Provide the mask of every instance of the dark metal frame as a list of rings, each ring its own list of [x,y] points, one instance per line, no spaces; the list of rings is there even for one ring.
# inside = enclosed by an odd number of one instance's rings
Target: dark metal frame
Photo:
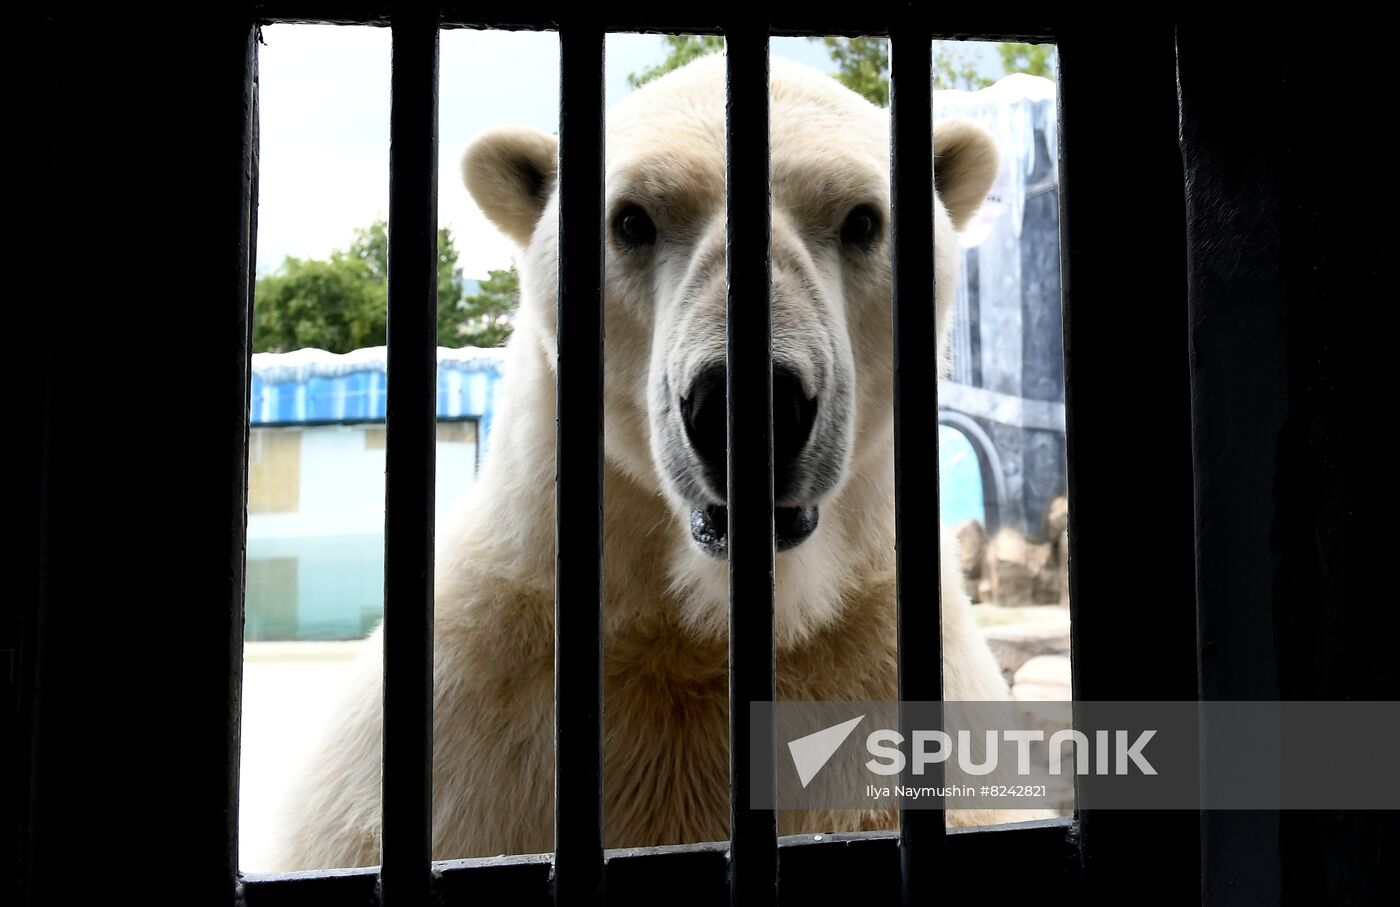
[[[1371,889],[1397,839],[1393,816],[1276,815],[1262,835],[1231,814],[1081,812],[1072,819],[944,834],[939,812],[906,815],[902,833],[776,839],[771,813],[736,809],[733,843],[603,852],[599,809],[600,261],[601,45],[606,30],[728,33],[732,80],[759,81],[768,33],[890,34],[894,44],[898,348],[917,351],[929,328],[927,83],[918,46],[931,36],[1055,40],[1061,57],[1062,221],[1070,460],[1071,580],[1076,699],[1194,699],[1198,695],[1400,699],[1395,662],[1353,603],[1386,596],[1379,541],[1390,510],[1358,480],[1393,469],[1358,392],[1376,378],[1378,330],[1357,338],[1331,307],[1386,295],[1377,269],[1342,270],[1343,243],[1370,222],[1360,203],[1325,182],[1307,131],[1284,124],[1294,105],[1321,110],[1323,97],[1283,57],[1245,63],[1223,49],[1246,34],[1134,22],[1135,66],[1127,78],[1118,41],[1070,23],[920,16],[909,4],[872,1],[832,14],[785,2],[699,10],[627,2],[584,20],[566,3],[444,4],[437,16],[387,4],[291,0],[203,14],[133,54],[109,23],[61,6],[20,17],[22,160],[15,210],[27,225],[17,298],[52,299],[54,275],[70,270],[62,214],[99,198],[143,223],[91,253],[93,273],[121,274],[135,237],[162,244],[183,284],[213,287],[198,301],[161,287],[154,326],[102,298],[78,300],[79,324],[117,352],[202,331],[217,367],[198,389],[172,392],[219,405],[170,452],[117,446],[96,461],[93,438],[124,438],[125,414],[99,411],[79,426],[64,413],[87,379],[66,369],[67,311],[37,306],[15,312],[24,361],[42,388],[20,405],[26,463],[40,479],[17,503],[39,531],[14,553],[22,596],[16,620],[4,624],[16,671],[16,768],[14,889],[34,904],[95,902],[127,883],[139,899],[203,905],[595,902],[605,886],[609,903],[702,902],[921,902],[929,890],[956,897],[1212,900],[1259,891],[1333,900]],[[241,622],[252,252],[256,227],[256,41],[259,22],[387,23],[395,29],[389,342],[394,371],[389,426],[384,868],[244,878],[236,869]],[[559,686],[557,854],[431,863],[429,843],[434,162],[437,27],[560,28],[562,61],[559,515],[571,529],[560,558]],[[739,703],[772,693],[771,548],[759,526],[773,492],[753,461],[731,464],[733,594],[747,597],[733,624],[732,692]],[[901,603],[937,592],[934,537],[900,522]],[[1119,519],[1121,498],[1147,474],[1157,483],[1151,589],[1141,588],[1142,534]],[[761,220],[730,218],[734,285],[763,285]],[[930,413],[937,393],[929,363],[901,354],[897,406]],[[763,148],[766,94],[732,93],[731,144]],[[935,463],[936,426],[900,418],[900,456]],[[731,427],[765,436],[770,400],[751,393],[731,400]],[[900,662],[905,695],[939,699],[938,662]],[[731,374],[769,375],[766,350],[731,337]],[[731,185],[766,189],[765,155],[731,156]],[[936,506],[937,485],[901,472],[899,508]],[[938,614],[901,607],[901,634],[938,639]],[[1254,98],[1242,117],[1220,90],[1245,74]],[[1153,419],[1123,418],[1126,391]],[[1132,619],[1150,607],[1151,631],[1134,633]],[[1379,75],[1379,65],[1351,59],[1352,73]],[[761,190],[729,202],[748,211]],[[81,121],[65,114],[93,95]],[[134,511],[155,528],[131,532]]]

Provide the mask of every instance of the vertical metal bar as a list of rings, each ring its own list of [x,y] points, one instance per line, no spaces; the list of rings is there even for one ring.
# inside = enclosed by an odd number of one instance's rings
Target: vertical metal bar
[[[749,796],[754,771],[773,775],[773,728],[750,726],[750,703],[775,699],[771,302],[769,146],[769,43],[766,19],[751,17],[727,27],[727,255],[728,273],[727,328],[728,533],[730,624],[730,740],[731,818],[730,877],[732,903],[775,904],[777,893],[776,815],[772,809],[750,809]]]
[[[557,392],[555,722],[556,739],[554,892],[557,904],[601,904],[603,880],[602,785],[602,615],[603,405],[602,212],[604,131],[604,32],[589,22],[563,25],[560,40],[559,251]]]
[[[928,354],[937,347],[934,260],[934,196],[931,97],[931,31],[923,17],[913,10],[891,33],[892,169],[892,220],[894,243],[894,402],[899,696],[902,702],[942,701],[941,576],[939,534],[928,530],[927,514],[939,514],[937,391],[939,357]],[[943,860],[945,817],[944,809],[901,809],[900,840],[902,900],[905,905],[932,903]],[[922,785],[942,786],[941,763],[934,778],[923,777]]]
[[[1094,28],[1068,26],[1057,33],[1058,53],[1062,288],[1064,296],[1072,677],[1074,700],[1193,700],[1197,697],[1190,349],[1187,316],[1186,227],[1174,26],[1163,22],[1136,30],[1139,73],[1130,83],[1101,77],[1117,55]],[[1153,878],[1156,895],[1172,903],[1200,900],[1200,814],[1189,810],[1143,811],[1077,810],[1087,899],[1101,902],[1145,878]],[[1157,503],[1151,519],[1160,554],[1151,585],[1142,584],[1140,541],[1124,530],[1124,489],[1138,486],[1151,475]],[[1143,589],[1140,606],[1152,609],[1152,631],[1127,648],[1111,626],[1125,587]],[[1127,232],[1113,222],[1127,184],[1133,185],[1134,204],[1155,213]],[[1121,307],[1124,286],[1134,286],[1131,309]],[[1104,142],[1104,123],[1111,118],[1114,142]],[[1127,411],[1153,414],[1151,419],[1124,419]],[[1131,403],[1125,393],[1124,376],[1131,376]],[[1111,442],[1101,440],[1111,424]]]
[[[436,346],[437,222],[438,26],[436,10],[398,4],[393,13],[387,354],[389,379],[386,417],[385,654],[381,894],[389,907],[429,903],[431,849],[432,677]]]
[[[235,544],[230,552],[236,577],[229,632],[229,700],[231,704],[228,734],[228,812],[230,828],[230,867],[236,880],[240,847],[241,752],[244,630],[246,603],[246,552],[249,422],[248,418],[253,327],[253,309],[256,268],[260,126],[259,87],[257,80],[259,29],[250,21],[247,27],[244,85],[245,125],[242,182],[247,195],[239,231],[245,239],[240,251],[242,280],[236,289],[243,340],[236,371],[242,388],[239,426],[241,450],[237,463],[239,482],[232,495],[237,507]]]
[[[1289,201],[1290,130],[1285,126],[1299,90],[1292,86],[1287,59],[1246,65],[1230,52],[1251,38],[1246,31],[1182,28],[1175,41],[1189,247],[1187,285],[1196,515],[1196,612],[1199,630],[1200,700],[1276,700],[1317,696],[1318,690],[1287,689],[1287,626],[1308,627],[1302,663],[1323,664],[1320,653],[1341,651],[1335,640],[1318,638],[1337,624],[1308,619],[1326,606],[1320,582],[1299,582],[1299,565],[1318,561],[1324,538],[1334,537],[1308,515],[1305,549],[1288,554],[1289,524],[1304,512],[1286,479],[1289,468],[1304,468],[1290,440],[1304,436],[1295,391],[1303,363],[1289,358],[1300,346],[1288,300],[1307,299],[1307,335],[1325,337],[1320,292],[1301,293],[1289,285],[1290,265],[1314,280],[1318,262],[1287,252]],[[1289,871],[1285,829],[1299,827],[1280,812],[1212,810],[1200,813],[1202,904],[1222,904],[1246,889],[1260,903],[1289,900],[1326,902],[1346,897],[1303,894],[1312,871]],[[1221,100],[1215,79],[1222,74],[1247,91],[1253,102],[1242,110]],[[1206,724],[1201,726],[1202,793],[1209,792],[1209,766],[1219,744]],[[1240,847],[1244,840],[1271,842],[1271,846]],[[1323,671],[1329,681],[1346,676],[1342,670]],[[1305,590],[1296,604],[1289,601],[1299,585]],[[1317,866],[1321,859],[1295,861]]]

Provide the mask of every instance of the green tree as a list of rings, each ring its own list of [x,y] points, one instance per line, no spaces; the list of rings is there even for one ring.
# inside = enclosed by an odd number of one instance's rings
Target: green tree
[[[834,78],[879,106],[889,105],[889,55],[887,38],[863,36],[851,38],[835,37],[813,38],[822,41],[837,69]],[[978,90],[993,83],[994,79],[979,74],[976,64],[958,41],[938,41],[933,47],[932,82],[934,89]],[[664,60],[658,65],[628,76],[628,84],[636,88],[699,57],[724,50],[723,38],[718,36],[672,35],[664,38],[669,49]],[[1005,74],[1023,72],[1054,79],[1053,46],[1001,42],[997,48]]]
[[[831,58],[839,67],[834,77],[843,84],[879,106],[889,106],[889,65],[888,42],[882,38],[865,36],[852,38],[827,37],[821,38]]]
[[[459,256],[449,228],[439,228],[437,241],[438,260],[437,264],[439,317],[439,338],[444,339],[455,329],[457,322],[452,319],[451,314],[461,301],[464,286],[461,273],[456,267]],[[372,279],[384,289],[387,306],[388,253],[388,233],[387,222],[381,219],[374,222],[367,228],[357,229],[349,253],[366,264]]]
[[[380,220],[356,232],[348,250],[334,250],[327,260],[287,257],[277,271],[256,281],[253,344],[257,352],[279,352],[313,346],[337,353],[385,343],[386,334],[388,255],[387,223]],[[509,337],[509,311],[499,311],[500,301],[478,302],[463,298],[464,284],[451,231],[443,227],[438,234],[438,335],[440,345],[496,345],[486,340]]]
[[[723,36],[713,35],[666,35],[663,39],[669,48],[667,55],[659,65],[647,68],[640,73],[629,74],[627,78],[628,84],[635,89],[655,79],[696,59],[725,49]]]
[[[827,37],[821,39],[838,68],[835,78],[875,103],[886,107],[889,102],[889,57],[887,39],[871,37],[841,38]],[[993,79],[980,75],[974,62],[957,42],[941,41],[934,44],[932,64],[932,84],[935,89],[977,90],[993,83]],[[1005,73],[1022,72],[1054,79],[1053,45],[1037,45],[1013,43],[1000,43],[997,48]]]
[[[884,38],[864,36],[855,38],[825,37],[821,39],[838,68],[834,78],[879,106],[889,106],[889,60],[888,41]],[[932,86],[936,89],[961,88],[973,91],[991,84],[993,80],[978,76],[976,67],[962,51],[944,42],[936,43],[932,55]]]
[[[1052,79],[1056,78],[1052,61],[1054,46],[1046,44],[1029,44],[1004,42],[997,46],[1006,74],[1021,72]]]
[[[511,317],[518,310],[520,295],[518,273],[513,266],[505,270],[490,270],[488,278],[480,282],[478,293],[466,296],[462,305],[463,316],[460,324],[458,337],[463,346],[494,347],[504,345],[512,331]]]
[[[254,317],[253,347],[256,352],[282,352],[305,347],[316,347],[339,353],[362,347],[383,344],[385,335],[385,295],[380,281],[376,280],[368,263],[345,251],[337,250],[327,260],[287,258],[277,272],[259,279],[256,285]]]
[[[932,57],[932,88],[937,89],[957,89],[974,91],[991,85],[996,80],[979,75],[975,64],[966,52],[955,42],[935,42]]]

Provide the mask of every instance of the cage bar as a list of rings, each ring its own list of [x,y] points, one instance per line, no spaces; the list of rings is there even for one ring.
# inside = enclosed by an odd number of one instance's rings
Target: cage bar
[[[557,403],[557,540],[555,676],[556,779],[554,884],[556,904],[601,903],[603,881],[602,634],[603,397],[602,218],[604,134],[604,32],[590,23],[565,24],[560,33],[559,257]]]
[[[901,702],[942,701],[942,657],[938,461],[937,385],[940,357],[928,351],[938,349],[934,272],[934,158],[931,104],[932,33],[915,13],[891,37],[891,69],[894,391],[898,653],[899,694]],[[900,862],[904,905],[931,903],[943,864],[945,817],[944,809],[900,810]],[[942,787],[942,764],[921,783]],[[901,704],[901,727],[906,733],[904,709]]]
[[[750,809],[750,787],[757,772],[773,776],[773,728],[750,726],[750,703],[775,699],[771,300],[769,148],[769,44],[766,20],[753,16],[726,27],[727,53],[727,426],[728,437],[727,498],[728,509],[731,829],[730,864],[731,896],[734,904],[775,903],[777,892],[776,814],[772,809]]]
[[[1069,522],[1069,570],[1073,700],[1193,700],[1198,699],[1191,406],[1184,177],[1181,157],[1176,30],[1167,23],[1138,30],[1141,71],[1131,80],[1104,78],[1116,59],[1113,48],[1092,30],[1066,28],[1058,37],[1061,265],[1064,316]],[[1077,811],[1088,898],[1102,901],[1149,877],[1158,896],[1177,904],[1200,898],[1200,813],[1184,810],[1146,812],[1082,809]],[[1139,486],[1150,475],[1155,502],[1152,519],[1156,566],[1149,584],[1142,581],[1142,539],[1125,530],[1125,491]],[[1124,587],[1140,590],[1133,604],[1152,613],[1151,631],[1125,646],[1120,626]],[[1116,220],[1129,184],[1138,210],[1153,212],[1126,230]],[[1127,288],[1133,316],[1110,330],[1130,330],[1131,341],[1107,330]],[[1113,141],[1105,141],[1104,118],[1111,118]],[[1150,419],[1124,418],[1131,412],[1152,414]]]
[[[260,156],[260,113],[257,81],[258,55],[258,29],[246,18],[238,24],[245,50],[243,80],[245,108],[240,139],[244,157],[241,178],[245,195],[240,210],[239,230],[243,238],[237,249],[243,277],[233,285],[237,300],[236,342],[238,366],[234,371],[240,387],[239,444],[233,448],[239,481],[231,502],[234,506],[233,538],[229,553],[232,600],[229,604],[229,697],[227,751],[227,816],[229,835],[227,862],[232,891],[237,891],[241,814],[241,760],[244,624],[246,620],[246,545],[249,425],[245,416],[249,403],[254,292],[257,280],[258,191]]]
[[[438,23],[435,11],[400,6],[394,14],[392,60],[387,354],[386,463],[383,774],[381,889],[385,905],[427,904],[431,875],[432,684],[437,254]]]

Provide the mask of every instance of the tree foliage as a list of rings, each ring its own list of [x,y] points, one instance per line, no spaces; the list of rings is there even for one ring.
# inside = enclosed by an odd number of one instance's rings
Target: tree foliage
[[[820,38],[837,68],[834,78],[879,106],[889,105],[889,59],[888,42],[885,38],[865,36],[852,38],[834,37]],[[979,73],[976,63],[959,42],[939,41],[933,47],[932,82],[934,89],[978,90],[996,81]],[[718,36],[674,35],[664,37],[668,50],[661,64],[627,76],[629,85],[636,88],[699,57],[724,50],[723,38]],[[1054,79],[1053,45],[1002,43],[997,46],[1004,74],[1020,72]]]
[[[865,36],[852,38],[828,37],[821,38],[829,55],[839,68],[834,77],[843,84],[879,106],[889,106],[889,65],[888,42],[882,38]]]
[[[722,36],[714,35],[666,35],[663,39],[669,49],[666,57],[660,64],[643,70],[640,74],[636,73],[629,74],[627,78],[628,84],[635,89],[657,78],[698,58],[724,50],[724,40]]]
[[[979,74],[976,64],[964,50],[951,42],[936,42],[932,54],[932,88],[937,89],[956,89],[974,91],[991,85],[995,80]]]
[[[889,63],[888,40],[877,37],[857,37],[853,38],[826,37],[822,40],[838,69],[834,76],[838,81],[880,106],[889,106]],[[932,51],[932,87],[936,89],[953,89],[976,90],[992,84],[993,80],[979,75],[975,64],[964,52],[947,42],[938,42]]]
[[[1055,75],[1052,57],[1054,50],[1053,45],[1041,44],[1029,44],[1005,42],[997,45],[1005,73],[1023,72],[1031,75],[1054,79]]]
[[[277,271],[256,281],[253,345],[257,352],[282,352],[311,346],[338,353],[386,343],[388,256],[387,224],[381,220],[357,231],[348,249],[333,251],[327,260],[287,257]],[[450,230],[443,228],[438,233],[438,336],[441,346],[494,346],[503,343],[510,333],[510,318],[518,304],[518,285],[514,270],[493,271],[491,279],[482,284],[483,292],[464,298],[464,280],[457,266],[458,256]]]
[[[464,317],[460,323],[460,338],[463,345],[481,347],[503,346],[513,330],[511,320],[519,305],[520,294],[518,274],[513,266],[504,270],[490,270],[488,278],[480,282],[477,293],[466,296],[462,305]]]
[[[845,85],[881,107],[889,104],[889,57],[887,39],[871,37],[844,38],[826,37],[821,39],[839,70],[833,75]],[[971,56],[955,42],[936,42],[932,54],[932,87],[936,89],[978,90],[994,83],[994,79],[980,74]],[[1022,72],[1054,79],[1053,46],[1001,42],[997,47],[1004,74]]]

